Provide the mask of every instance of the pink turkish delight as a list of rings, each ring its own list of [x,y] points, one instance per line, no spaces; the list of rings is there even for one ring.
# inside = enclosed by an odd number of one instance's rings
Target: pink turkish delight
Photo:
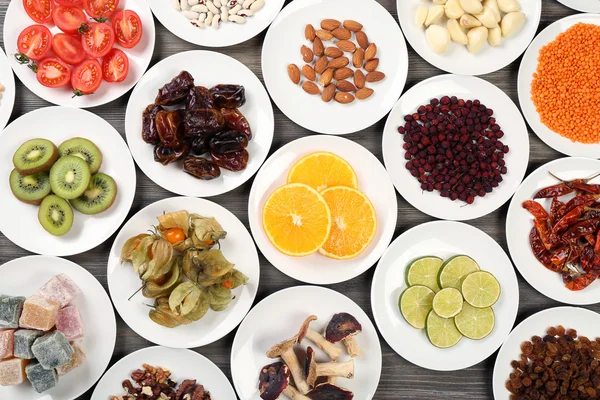
[[[35,293],[24,302],[23,309],[19,323],[21,327],[40,330],[47,331],[54,327],[56,320],[56,316],[59,309],[59,303],[55,301],[49,300]]]
[[[0,362],[0,386],[9,386],[18,385],[24,382],[26,378],[26,374],[25,369],[29,361],[29,360],[15,358],[3,361]]]
[[[9,358],[13,357],[14,347],[14,334],[15,330],[0,330],[0,360]]]
[[[74,351],[70,362],[62,366],[56,368],[56,373],[57,371],[58,376],[63,376],[65,375],[74,369],[82,365],[86,360],[86,356],[82,349],[75,343],[71,343],[72,347]]]
[[[42,287],[38,292],[38,294],[48,299],[59,303],[61,309],[66,306],[82,291],[66,274],[61,274],[55,276]]]
[[[64,334],[69,341],[72,341],[80,338],[84,336],[84,329],[80,313],[78,309],[74,304],[58,310],[56,321],[56,328]]]

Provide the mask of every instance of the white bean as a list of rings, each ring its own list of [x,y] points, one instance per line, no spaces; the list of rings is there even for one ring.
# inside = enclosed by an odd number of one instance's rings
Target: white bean
[[[184,16],[188,19],[193,20],[197,20],[199,16],[199,13],[191,11],[186,10],[182,12]]]
[[[243,3],[243,8],[248,9],[249,9],[251,5],[256,1],[254,0],[245,0]]]
[[[193,20],[192,19],[191,24],[198,28],[204,29],[205,27],[204,23],[198,20]]]
[[[220,21],[220,15],[215,15],[212,20],[211,25],[213,28],[218,29]]]
[[[190,10],[195,12],[204,13],[208,12],[208,8],[204,5],[199,4],[197,5],[192,6]]]
[[[234,15],[238,13],[242,8],[242,6],[238,4],[237,5],[229,10],[229,14],[232,15]]]
[[[234,15],[229,17],[229,21],[234,22],[238,24],[242,24],[245,23],[245,18],[241,16],[237,15]]]
[[[171,0],[172,6],[174,9],[179,11],[181,9],[180,5],[179,0]]]
[[[222,4],[221,0],[212,0],[215,6],[215,7],[219,8],[223,5]]]
[[[209,11],[205,20],[206,25],[210,25],[211,24],[214,17],[214,15],[213,13]]]
[[[258,11],[259,10],[264,6],[265,2],[264,0],[257,0],[250,6],[250,10],[254,12]]]
[[[199,0],[187,0],[189,6],[194,6],[198,4],[199,2]]]
[[[216,7],[212,1],[207,1],[206,5],[208,8],[210,12],[211,12],[215,15],[220,14],[220,10]]]
[[[229,15],[226,6],[222,6],[220,10],[221,11],[220,14],[221,19],[223,22],[227,22],[228,20]]]
[[[201,13],[197,21],[202,23],[205,22],[206,18],[207,18],[207,14],[205,13]]]
[[[238,10],[237,15],[240,16],[245,17],[249,17],[253,15],[254,14],[251,10],[247,10],[243,9],[239,11]]]
[[[184,10],[189,10],[190,8],[188,1],[189,0],[180,0],[181,10],[186,11]]]

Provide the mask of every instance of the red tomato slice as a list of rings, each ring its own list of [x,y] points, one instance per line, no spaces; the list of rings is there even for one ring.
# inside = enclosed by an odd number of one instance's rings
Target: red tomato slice
[[[40,24],[50,22],[52,17],[52,12],[54,4],[52,0],[23,0],[23,5],[27,14],[28,14],[31,19]]]
[[[81,26],[83,24],[87,21],[86,16],[82,10],[76,6],[67,6],[59,5],[54,8],[54,10],[52,14],[52,18],[57,27],[66,33],[71,34],[75,34]]]
[[[87,53],[84,50],[81,44],[81,41],[78,37],[69,35],[62,33],[58,33],[53,37],[52,47],[56,55],[65,62],[71,65],[76,65],[82,62],[87,57]]]
[[[98,88],[102,81],[102,68],[99,62],[95,59],[88,59],[75,68],[71,76],[71,84],[74,90],[75,95],[80,96],[94,93]]]
[[[56,58],[47,58],[38,63],[36,77],[41,84],[47,87],[54,88],[63,86],[69,83],[71,76],[71,68],[61,60]]]
[[[100,58],[105,56],[113,47],[115,39],[115,35],[112,27],[106,23],[90,23],[87,27],[86,32],[82,34],[81,39],[82,45],[86,53],[95,58]]]
[[[71,6],[76,6],[80,8],[83,6],[81,0],[54,0],[58,5]]]
[[[25,55],[32,60],[39,60],[43,59],[51,48],[52,44],[52,35],[48,28],[42,25],[31,25],[22,31],[18,38],[17,45],[19,52]]]
[[[143,30],[141,19],[136,12],[129,10],[123,10],[117,12],[112,19],[112,24],[115,34],[115,39],[118,44],[126,48],[132,48],[137,45],[142,36]]]
[[[129,61],[127,56],[121,49],[113,49],[102,59],[102,71],[104,80],[108,82],[121,82],[127,77],[129,68]]]
[[[83,0],[83,5],[86,12],[89,16],[93,18],[97,18],[101,17],[103,18],[107,18],[114,13],[119,4],[119,0]]]

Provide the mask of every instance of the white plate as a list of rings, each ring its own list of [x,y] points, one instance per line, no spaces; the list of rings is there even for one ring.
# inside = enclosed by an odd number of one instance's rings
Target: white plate
[[[139,350],[124,357],[112,366],[103,376],[92,395],[91,400],[106,400],[114,396],[120,396],[124,394],[122,382],[127,379],[131,380],[131,373],[138,369],[143,369],[143,364],[148,364],[155,367],[161,367],[172,372],[171,379],[179,384],[186,379],[196,379],[198,384],[204,386],[206,391],[210,392],[212,399],[235,399],[235,394],[230,383],[221,370],[211,361],[202,355],[190,350],[168,348],[156,346]]]
[[[600,1],[596,0],[557,0],[562,4],[572,9],[583,12],[592,13],[600,13]]]
[[[354,316],[362,325],[362,333],[355,338],[364,354],[355,358],[355,375],[353,379],[339,378],[338,385],[352,391],[355,399],[368,400],[374,397],[380,379],[382,363],[381,347],[375,328],[366,314],[358,305],[346,296],[327,288],[312,286],[298,286],[282,290],[267,297],[254,307],[241,324],[233,341],[231,355],[231,367],[232,377],[236,391],[241,400],[258,400],[258,378],[261,368],[278,360],[268,358],[265,353],[274,345],[295,335],[303,322],[309,315],[314,314],[319,318],[311,324],[311,328],[319,332],[323,331],[335,313],[346,312]],[[317,361],[323,362],[330,361],[328,356],[306,339],[300,346],[305,349],[309,344],[315,351]],[[350,358],[343,349],[340,363]]]
[[[219,47],[232,46],[246,41],[256,36],[269,26],[283,7],[284,0],[266,0],[264,6],[252,16],[247,18],[244,24],[239,25],[231,22],[220,23],[218,30],[208,26],[203,29],[193,26],[188,19],[184,17],[182,13],[172,8],[171,1],[155,0],[148,0],[149,5],[157,19],[172,33],[184,40],[197,45],[209,47]]]
[[[271,264],[290,277],[306,283],[326,285],[350,280],[368,270],[381,257],[392,238],[395,228],[397,216],[397,202],[393,187],[383,167],[376,157],[365,148],[354,142],[340,137],[315,135],[302,138],[289,143],[278,150],[267,160],[255,179],[250,193],[248,207],[250,228],[259,249]],[[372,242],[363,253],[353,259],[337,260],[326,257],[318,253],[303,257],[291,257],[280,252],[273,246],[264,232],[262,222],[262,212],[265,200],[277,188],[285,184],[288,171],[296,161],[305,155],[318,151],[327,151],[335,153],[346,160],[354,169],[358,178],[358,189],[368,196],[376,210],[378,226],[376,234]]]
[[[456,220],[469,220],[484,216],[496,210],[508,200],[518,187],[525,174],[529,158],[529,141],[527,129],[519,110],[504,92],[492,84],[480,78],[451,75],[441,75],[422,81],[404,93],[388,117],[383,134],[383,158],[388,172],[398,192],[413,206],[423,212],[436,218]],[[499,186],[482,198],[477,196],[473,204],[466,206],[464,202],[451,200],[441,197],[438,191],[429,192],[421,190],[419,182],[406,168],[405,152],[402,147],[404,143],[402,135],[398,133],[397,128],[404,125],[404,115],[415,113],[418,107],[429,103],[432,98],[439,98],[445,95],[454,95],[465,100],[473,100],[478,99],[486,106],[494,110],[494,116],[506,135],[500,140],[511,149],[505,158],[508,170]]]
[[[107,367],[113,354],[116,338],[116,320],[110,300],[104,289],[95,277],[82,267],[70,261],[60,258],[45,256],[30,256],[13,260],[0,266],[0,294],[27,297],[36,293],[45,283],[58,274],[67,274],[83,291],[73,301],[80,311],[85,330],[85,336],[77,341],[87,358],[86,362],[60,379],[58,385],[43,394],[36,393],[29,383],[8,387],[0,387],[0,398],[26,400],[46,400],[50,399],[71,400],[77,399],[96,383]]]
[[[4,85],[5,88],[3,92],[0,92],[0,130],[4,128],[11,116],[14,105],[16,88],[13,72],[8,62],[7,57],[2,48],[0,48],[0,84]]]
[[[474,365],[486,359],[498,349],[512,329],[517,313],[519,301],[519,290],[516,275],[508,256],[492,238],[478,229],[464,223],[449,221],[436,221],[420,225],[405,232],[392,243],[378,264],[371,287],[371,303],[376,323],[383,337],[396,353],[415,365],[432,370],[445,371],[460,370]],[[398,304],[400,295],[406,288],[405,269],[414,259],[428,255],[437,256],[445,260],[453,256],[462,254],[470,256],[479,264],[482,270],[492,273],[500,283],[501,295],[497,303],[492,306],[495,316],[495,327],[491,334],[482,340],[471,340],[463,337],[458,344],[448,349],[440,349],[433,346],[429,341],[424,331],[417,330],[407,323],[400,312]]]
[[[544,336],[548,328],[561,325],[567,329],[575,329],[579,335],[587,336],[591,340],[596,338],[600,329],[600,314],[580,307],[557,307],[544,310],[532,315],[520,323],[510,334],[502,346],[495,361],[493,376],[493,393],[496,400],[510,399],[510,392],[504,387],[512,370],[511,361],[520,359],[521,352],[520,347],[523,342],[531,340],[532,336]]]
[[[272,106],[266,91],[257,77],[248,68],[238,61],[228,56],[219,53],[207,51],[189,51],[170,56],[153,66],[142,78],[134,90],[128,102],[125,120],[127,140],[135,161],[145,174],[158,185],[176,194],[198,197],[210,197],[228,192],[243,184],[254,175],[266,158],[272,143],[274,132],[274,120]],[[211,87],[218,84],[239,84],[244,86],[247,102],[240,109],[249,122],[253,135],[248,145],[249,159],[246,170],[238,172],[222,170],[219,178],[209,181],[202,181],[184,172],[180,161],[166,166],[154,161],[153,154],[154,146],[146,143],[142,140],[142,113],[147,106],[153,103],[159,89],[180,73],[184,68],[195,78],[196,85]]]
[[[46,107],[28,113],[13,121],[0,135],[3,144],[0,160],[0,194],[5,212],[4,218],[0,219],[0,231],[15,244],[34,253],[59,256],[67,256],[82,253],[101,244],[115,232],[125,219],[132,205],[136,189],[136,178],[135,167],[128,148],[120,134],[107,122],[88,111],[66,107]],[[14,153],[25,141],[36,138],[43,138],[53,141],[57,147],[64,141],[74,137],[84,137],[94,142],[102,153],[103,159],[100,171],[113,177],[118,187],[118,193],[113,205],[103,213],[95,215],[85,215],[75,211],[73,226],[67,234],[57,237],[45,231],[38,221],[38,206],[26,204],[15,198],[10,189],[8,177],[13,168],[12,158]]]
[[[368,128],[386,115],[402,92],[406,81],[408,70],[408,55],[405,42],[401,31],[389,12],[374,0],[295,0],[286,6],[268,30],[262,49],[262,69],[265,83],[273,100],[285,115],[299,125],[314,132],[338,135],[352,133]],[[301,45],[306,45],[312,48],[312,44],[305,39],[304,32],[305,26],[310,23],[317,29],[320,29],[320,21],[327,18],[334,18],[340,20],[352,19],[361,22],[370,41],[377,44],[377,57],[381,60],[378,69],[386,74],[385,80],[366,85],[375,90],[375,94],[365,100],[343,105],[333,101],[325,103],[317,96],[308,95],[301,87],[293,84],[287,74],[287,66],[292,63],[300,67],[304,64],[300,52]],[[333,41],[323,42],[326,47],[333,46]]]
[[[151,342],[164,346],[175,348],[194,348],[206,345],[218,340],[229,333],[239,324],[250,309],[256,295],[259,283],[260,268],[257,252],[249,233],[240,221],[230,212],[221,206],[207,200],[187,197],[174,197],[155,202],[136,213],[123,227],[117,236],[109,254],[107,275],[110,294],[116,309],[127,325],[139,335]],[[199,321],[172,329],[161,326],[153,322],[148,315],[149,309],[147,304],[153,304],[154,300],[145,298],[139,293],[128,302],[128,298],[140,287],[141,282],[130,263],[120,264],[120,256],[123,245],[129,238],[145,232],[157,223],[157,217],[165,212],[173,212],[186,209],[189,213],[197,213],[203,216],[216,218],[226,232],[228,237],[220,242],[224,256],[249,278],[248,284],[233,290],[235,298],[224,312],[215,312],[211,310]]]
[[[525,51],[536,33],[541,18],[542,0],[521,0],[520,4],[522,8],[521,12],[525,13],[527,19],[519,32],[508,38],[503,40],[500,46],[493,48],[486,43],[481,51],[474,55],[465,46],[450,41],[448,49],[444,54],[438,54],[432,51],[427,42],[424,27],[417,27],[414,21],[416,12],[420,5],[432,7],[431,2],[420,0],[396,0],[398,17],[403,31],[412,48],[426,61],[437,68],[451,73],[463,75],[482,75],[497,71],[512,63]],[[438,24],[445,27],[447,19],[444,15]]]
[[[521,206],[524,201],[533,199],[534,194],[541,189],[558,183],[556,179],[549,175],[549,171],[562,179],[573,179],[590,177],[600,171],[600,161],[592,159],[567,157],[549,162],[543,165],[530,174],[523,182],[512,199],[508,210],[506,222],[506,231],[507,243],[512,259],[520,273],[531,286],[544,295],[559,302],[578,305],[594,304],[600,302],[600,282],[596,281],[582,291],[571,291],[565,287],[561,275],[547,269],[535,258],[529,243],[529,234],[533,225],[533,216]],[[552,199],[538,199],[537,201],[548,211]],[[559,198],[564,201],[569,200],[574,195]],[[595,179],[590,183],[598,183],[600,179]]]
[[[546,27],[533,41],[525,53],[521,62],[518,75],[518,96],[521,109],[528,123],[536,135],[549,146],[562,153],[573,156],[600,158],[600,143],[594,144],[588,144],[575,142],[554,132],[542,123],[531,98],[531,87],[533,76],[537,69],[539,53],[540,49],[556,39],[558,35],[577,23],[584,23],[600,25],[600,14],[576,14],[559,20]]]
[[[43,86],[38,82],[34,73],[24,65],[19,64],[12,54],[17,52],[17,39],[20,33],[27,27],[36,23],[26,14],[21,1],[11,1],[6,12],[3,35],[5,48],[9,56],[9,62],[18,77],[25,86],[35,94],[45,100],[54,104],[73,107],[86,108],[99,106],[110,102],[120,97],[131,89],[142,76],[148,67],[154,50],[155,40],[155,32],[154,21],[150,9],[144,0],[120,0],[118,9],[129,9],[135,11],[139,16],[143,25],[143,34],[142,38],[135,48],[131,49],[122,48],[115,43],[115,48],[120,48],[127,54],[129,61],[129,74],[124,81],[117,83],[108,83],[103,81],[100,87],[94,94],[73,98],[73,93],[70,84],[60,88],[48,88]],[[45,24],[53,34],[63,32],[52,24]]]

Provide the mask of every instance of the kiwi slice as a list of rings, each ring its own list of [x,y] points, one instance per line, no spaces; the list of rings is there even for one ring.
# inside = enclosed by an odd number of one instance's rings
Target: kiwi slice
[[[50,141],[45,139],[37,138],[25,142],[18,148],[13,157],[13,162],[14,166],[20,174],[25,176],[47,171],[49,170],[59,157],[59,152],[56,146]]]
[[[88,165],[83,159],[75,156],[64,156],[59,159],[52,167],[50,171],[50,183],[52,191],[61,198],[66,199],[74,199],[82,195],[85,191],[90,183],[91,175]]]
[[[77,137],[65,141],[58,148],[61,157],[69,155],[76,156],[82,158],[88,165],[92,174],[96,173],[100,168],[102,161],[102,153],[94,143],[89,140],[84,138]]]
[[[25,203],[37,205],[41,203],[42,199],[48,195],[51,191],[48,172],[24,176],[19,173],[16,169],[13,169],[10,175],[9,180],[11,190],[16,198]]]
[[[72,227],[74,215],[71,207],[67,201],[55,195],[47,195],[42,201],[38,213],[38,220],[45,230],[51,234],[57,236],[61,236],[67,233]]]
[[[101,173],[97,173],[92,176],[90,183],[86,191],[79,197],[70,201],[73,208],[84,214],[96,214],[104,211],[112,206],[117,194],[117,186],[113,178],[108,175]]]

